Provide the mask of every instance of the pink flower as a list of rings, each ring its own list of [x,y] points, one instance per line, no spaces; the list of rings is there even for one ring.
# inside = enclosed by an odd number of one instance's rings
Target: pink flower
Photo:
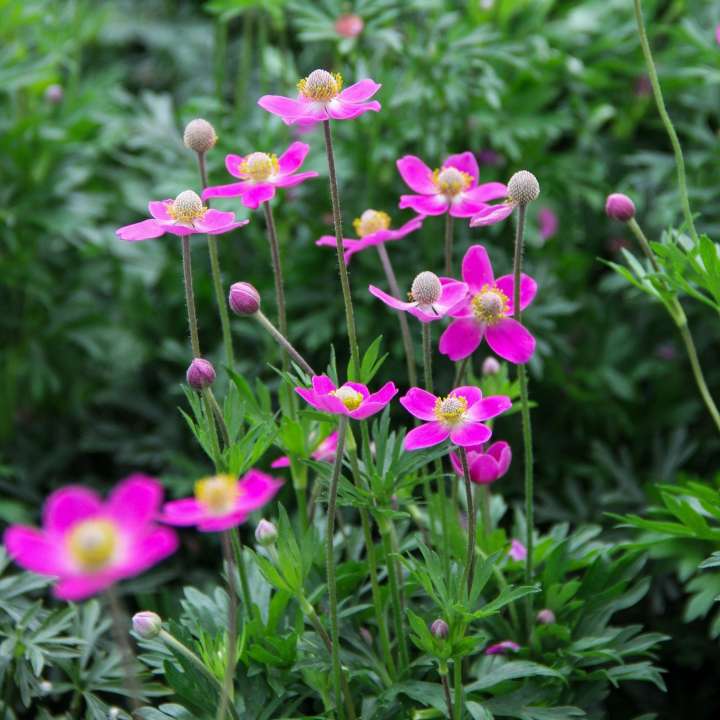
[[[449,156],[440,168],[433,171],[421,160],[415,156],[407,155],[397,161],[397,167],[403,179],[410,188],[418,194],[414,195],[401,195],[399,208],[410,208],[422,215],[439,215],[448,212],[455,217],[469,217],[487,207],[487,201],[506,196],[507,187],[503,183],[493,182],[478,185],[479,169],[474,155],[470,151]]]
[[[381,411],[397,393],[397,389],[392,381],[387,383],[378,391],[371,394],[365,385],[353,382],[347,382],[338,388],[326,374],[312,377],[312,389],[297,387],[296,392],[309,404],[319,410],[338,415],[344,415],[356,420],[363,420]]]
[[[337,446],[338,432],[334,431],[320,442],[311,454],[311,458],[320,462],[333,462],[337,451]],[[271,463],[271,468],[281,468],[290,466],[290,458],[287,456],[282,456]]]
[[[368,209],[363,212],[361,216],[353,221],[354,227],[360,239],[343,239],[344,259],[346,266],[353,255],[369,247],[380,245],[386,242],[400,239],[420,228],[424,220],[424,216],[416,216],[396,230],[390,230],[390,216],[384,212]],[[321,246],[336,247],[336,236],[325,235],[316,241],[316,245]]]
[[[317,177],[318,173],[314,171],[296,172],[302,165],[309,150],[309,145],[301,142],[293,142],[280,157],[262,152],[254,152],[244,157],[231,154],[226,156],[225,162],[228,172],[242,181],[240,182],[206,188],[203,192],[202,199],[240,196],[243,203],[248,208],[255,209],[263,202],[269,201],[274,197],[276,188],[293,187],[308,179]]]
[[[491,225],[506,219],[513,211],[517,205],[521,204],[525,206],[537,199],[540,193],[540,186],[536,177],[530,172],[526,170],[521,170],[512,175],[507,185],[507,196],[502,204],[488,205],[471,216],[470,227]]]
[[[510,398],[505,396],[494,396],[483,398],[480,388],[469,386],[454,388],[446,398],[438,397],[420,388],[413,387],[399,400],[403,407],[415,417],[426,422],[410,431],[405,438],[404,446],[405,450],[416,450],[436,445],[449,438],[454,445],[471,448],[487,441],[491,436],[491,430],[483,421],[501,414],[511,407]]]
[[[518,652],[520,649],[520,645],[513,641],[509,640],[505,640],[487,647],[484,652],[485,655],[493,655],[506,654],[509,652]]]
[[[540,229],[540,234],[543,240],[547,240],[556,234],[558,227],[558,217],[550,208],[544,207],[539,210],[538,218]]]
[[[228,473],[204,478],[196,482],[194,497],[167,502],[164,506],[160,518],[165,523],[176,526],[196,526],[200,532],[213,532],[225,530],[244,523],[252,512],[260,508],[271,500],[282,486],[283,482],[252,468],[240,479]]]
[[[96,594],[122,579],[138,575],[175,552],[178,542],[176,532],[153,523],[161,503],[163,492],[161,485],[156,479],[136,473],[117,484],[105,503],[93,490],[80,486],[67,486],[52,493],[45,502],[42,529],[18,525],[10,526],[5,532],[4,543],[9,555],[23,568],[39,574],[58,577],[53,593],[59,598],[75,601]]]
[[[406,311],[425,324],[444,317],[463,301],[467,294],[467,284],[448,278],[438,278],[433,272],[425,271],[416,276],[412,284],[408,302],[393,297],[373,285],[368,286],[370,293],[392,308],[399,310]]]
[[[513,313],[514,284],[512,275],[505,275],[495,280],[493,270],[485,248],[481,245],[473,245],[467,250],[462,263],[462,277],[470,290],[465,303],[455,308],[450,314],[458,319],[451,323],[440,338],[439,351],[455,361],[468,357],[477,349],[484,336],[493,352],[514,364],[523,364],[529,361],[535,351],[535,339],[522,324],[511,317]],[[521,309],[525,309],[533,300],[537,291],[537,283],[530,277],[522,273],[520,295]]]
[[[339,120],[353,119],[369,111],[378,111],[382,108],[378,101],[368,101],[382,86],[369,79],[364,79],[342,90],[343,79],[339,74],[317,69],[298,82],[299,94],[297,100],[284,96],[266,95],[260,98],[258,105],[269,112],[278,116],[288,125],[296,123],[303,125],[310,125],[330,119]]]
[[[527,555],[527,550],[524,544],[516,539],[511,540],[511,546],[508,554],[513,560],[518,561],[522,561],[526,559]]]
[[[486,451],[481,447],[467,449],[467,458],[471,481],[477,484],[490,484],[506,474],[511,462],[512,456],[510,445],[503,441],[493,443]],[[463,476],[463,470],[460,458],[456,453],[450,453],[450,459],[454,470],[458,476]]]
[[[149,212],[152,218],[119,228],[115,233],[122,239],[132,242],[159,237],[166,233],[182,236],[194,234],[222,234],[247,224],[248,220],[236,221],[234,213],[210,209],[204,206],[200,197],[192,189],[181,192],[174,200],[153,201],[149,202]]]
[[[362,31],[364,27],[364,22],[362,17],[356,14],[343,14],[337,18],[334,24],[335,31],[342,37],[351,38],[358,36]]]

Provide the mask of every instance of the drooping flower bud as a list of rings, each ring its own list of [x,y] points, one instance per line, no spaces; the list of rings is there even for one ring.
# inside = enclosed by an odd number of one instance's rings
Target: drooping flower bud
[[[188,383],[194,390],[201,390],[209,386],[214,382],[216,375],[213,365],[209,361],[202,358],[194,358],[187,370],[186,377]]]
[[[191,121],[186,125],[183,136],[183,140],[186,147],[200,154],[205,153],[214,147],[217,141],[217,136],[214,128],[206,119],[198,118]]]
[[[539,610],[536,616],[537,622],[541,624],[554,624],[556,621],[556,617],[553,611],[548,608],[543,609]]]
[[[359,15],[347,13],[338,17],[335,22],[334,27],[337,34],[343,37],[350,38],[358,36],[364,28],[364,21]]]
[[[508,182],[507,189],[509,199],[513,202],[519,205],[526,205],[537,199],[540,193],[540,187],[537,179],[530,171],[522,170],[513,175]]]
[[[483,361],[482,368],[482,373],[484,376],[493,375],[497,374],[501,368],[499,361],[493,356],[489,356]]]
[[[627,222],[635,216],[635,206],[633,202],[628,196],[621,193],[613,193],[608,196],[606,201],[605,208],[606,214],[611,218],[623,222]]]
[[[431,625],[430,629],[433,636],[439,639],[444,639],[448,637],[449,631],[449,625],[441,618],[437,618]]]
[[[277,541],[278,533],[276,526],[271,522],[262,518],[255,529],[255,540],[262,546],[268,546],[273,544]]]
[[[43,695],[47,695],[51,693],[53,689],[53,683],[47,680],[42,680],[38,686],[40,691]]]
[[[433,272],[425,271],[417,275],[412,284],[411,289],[411,295],[414,301],[421,305],[431,305],[437,302],[440,297],[442,290],[442,286],[438,277]]]
[[[63,87],[59,84],[50,84],[45,90],[44,94],[45,100],[49,103],[54,105],[58,104],[62,102],[64,96],[64,92]]]
[[[260,308],[261,298],[255,287],[249,283],[245,282],[237,282],[231,286],[229,294],[229,305],[233,312],[238,315],[254,315]]]
[[[144,639],[151,639],[157,636],[160,632],[162,628],[162,621],[159,615],[150,611],[142,611],[135,614],[132,618],[132,626],[137,635]]]

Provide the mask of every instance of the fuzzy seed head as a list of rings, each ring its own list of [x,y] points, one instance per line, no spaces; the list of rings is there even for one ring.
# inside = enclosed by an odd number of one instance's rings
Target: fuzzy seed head
[[[540,193],[540,187],[537,178],[529,171],[523,170],[514,174],[510,179],[508,183],[508,196],[511,201],[519,205],[526,205],[537,199]]]
[[[316,69],[305,78],[298,82],[298,89],[302,95],[311,100],[319,102],[328,102],[338,95],[342,87],[342,77],[337,73],[331,73],[322,69]]]
[[[132,618],[132,626],[137,635],[144,639],[151,639],[159,635],[162,628],[162,621],[159,615],[150,611],[142,611],[135,614]]]
[[[635,216],[635,206],[633,202],[627,195],[619,193],[612,193],[607,198],[605,208],[606,214],[611,218],[623,222],[627,222]]]
[[[241,316],[246,315],[253,315],[259,311],[261,303],[260,295],[254,286],[246,282],[237,282],[231,286],[228,299],[231,310],[236,314]]]
[[[425,271],[417,275],[412,284],[410,294],[413,300],[422,306],[432,305],[439,300],[442,292],[442,286],[437,275],[429,271]]]
[[[186,380],[191,387],[196,390],[201,390],[212,385],[215,379],[216,375],[213,365],[209,361],[202,358],[194,358],[188,368],[186,374]]]
[[[204,154],[214,147],[217,141],[217,136],[214,128],[206,119],[198,118],[191,121],[186,125],[183,136],[185,146],[199,154]]]
[[[207,210],[198,194],[191,190],[185,190],[179,194],[167,209],[171,217],[178,223],[191,224],[195,220],[202,217]]]

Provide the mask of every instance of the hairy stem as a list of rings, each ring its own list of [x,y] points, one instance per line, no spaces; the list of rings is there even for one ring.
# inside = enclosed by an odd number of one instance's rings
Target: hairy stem
[[[249,618],[253,617],[254,610],[247,577],[247,573],[242,548],[242,541],[237,527],[230,529],[230,538],[234,556],[235,564],[237,568],[240,579],[240,586],[244,607],[244,613]]]
[[[432,356],[432,345],[430,323],[421,323],[422,331],[423,361],[424,378],[425,388],[429,393],[433,393]]]
[[[182,251],[183,271],[186,305],[188,320],[192,353],[195,358],[200,357],[201,354],[200,349],[198,326],[193,285],[190,245],[190,235],[182,235]]]
[[[452,720],[453,716],[453,706],[448,677],[447,668],[442,672],[440,673],[441,685],[442,685],[448,714],[447,716]]]
[[[267,201],[262,204],[264,210],[274,278],[276,301],[278,313],[278,328],[282,336],[287,337],[287,330],[286,307],[282,269],[279,246],[274,218],[270,202]],[[284,366],[288,364],[288,354],[286,349],[283,355]]]
[[[445,216],[444,254],[445,256],[445,275],[449,277],[452,275],[453,236],[453,217],[448,210]]]
[[[467,508],[467,524],[468,540],[466,562],[463,577],[463,584],[466,584],[468,593],[469,594],[472,587],[474,577],[475,557],[476,535],[476,514],[473,497],[472,484],[468,464],[466,451],[464,447],[459,447],[458,451],[461,461],[466,494]]]
[[[238,613],[237,592],[235,580],[235,563],[233,557],[231,535],[229,531],[224,531],[221,535],[222,550],[227,572],[229,603],[228,601],[228,640],[225,671],[223,681],[221,699],[216,716],[217,720],[223,720],[226,716],[232,698],[234,685],[233,681],[237,657],[237,617]]]
[[[390,520],[381,519],[379,526],[384,551],[391,597],[391,603],[395,628],[395,636],[397,641],[399,660],[398,665],[401,675],[407,671],[409,664],[409,655],[402,613],[402,603],[400,595],[400,588],[396,563],[393,554]]]
[[[282,335],[279,331],[259,309],[253,316],[294,361],[308,374],[312,376],[316,374],[312,368],[291,344],[284,335]]]
[[[111,585],[106,592],[111,614],[113,634],[120,651],[123,668],[124,681],[128,695],[131,709],[133,714],[139,710],[141,705],[141,692],[136,670],[135,656],[129,641],[127,632],[128,620],[127,615],[113,585]]]
[[[455,720],[462,720],[463,710],[463,695],[462,672],[462,663],[461,658],[456,657],[453,659],[454,687],[454,698],[455,702],[454,707],[454,716]]]

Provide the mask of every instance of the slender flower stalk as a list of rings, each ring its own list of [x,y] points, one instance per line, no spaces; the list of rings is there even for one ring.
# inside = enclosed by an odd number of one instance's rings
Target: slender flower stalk
[[[286,307],[282,269],[279,246],[274,218],[271,206],[269,201],[263,202],[263,209],[265,214],[266,224],[271,255],[271,259],[274,277],[276,300],[278,315],[278,327],[281,334],[287,338],[287,330]],[[287,350],[283,356],[284,360],[284,364],[287,364],[288,356]]]
[[[694,242],[699,242],[698,234],[695,227],[688,194],[684,159],[680,142],[672,122],[667,111],[648,39],[644,21],[641,0],[634,0],[634,6],[640,42],[655,101],[662,121],[670,140],[674,152],[677,176],[681,202],[686,225]]]
[[[474,577],[476,534],[476,514],[473,497],[472,483],[469,470],[466,451],[464,447],[459,447],[458,450],[462,464],[467,504],[467,517],[468,541],[466,563],[463,578],[463,584],[466,584],[468,593],[470,592]]]
[[[240,586],[244,607],[244,611],[247,617],[252,618],[254,608],[251,597],[245,564],[242,546],[242,541],[237,526],[230,531],[230,537],[235,564],[237,568],[240,579]]]
[[[445,265],[445,275],[449,277],[452,276],[452,265],[453,243],[453,216],[448,212],[445,216],[445,230],[444,243]]]
[[[186,304],[190,336],[191,346],[193,357],[200,357],[200,347],[197,316],[195,302],[193,284],[190,245],[190,235],[183,235],[181,239],[184,283]]]
[[[227,571],[229,601],[228,610],[228,636],[226,654],[226,666],[222,688],[221,699],[216,716],[217,720],[224,720],[228,712],[228,708],[231,703],[234,685],[233,680],[237,656],[237,591],[235,579],[235,565],[232,552],[230,531],[224,531],[221,536],[222,548]]]
[[[328,166],[331,198],[337,251],[337,256],[341,286],[345,307],[347,330],[350,348],[350,352],[353,369],[353,377],[358,375],[360,368],[360,360],[359,351],[352,299],[347,270],[344,260],[342,229],[342,220],[331,131],[329,119],[322,121]]]
[[[422,337],[424,368],[424,380],[425,388],[429,393],[433,393],[432,356],[432,344],[430,327],[431,327],[429,323],[422,323]]]
[[[258,322],[273,338],[283,349],[288,356],[293,360],[307,373],[312,376],[315,375],[314,370],[287,339],[270,321],[259,309],[254,316]]]
[[[491,505],[490,485],[481,485],[479,488],[480,497],[483,535],[487,538],[491,534],[492,528]]]
[[[454,720],[462,720],[463,712],[463,695],[462,672],[462,659],[458,657],[453,658],[454,686]]]
[[[121,602],[115,590],[114,586],[110,585],[106,592],[111,614],[113,633],[121,655],[124,679],[133,715],[140,709],[141,697],[141,692],[136,671],[135,656],[128,639],[126,630],[128,618]]]
[[[446,666],[444,672],[440,672],[441,683],[443,688],[445,701],[448,713],[448,718],[453,718],[453,706],[449,683],[447,667]]]

